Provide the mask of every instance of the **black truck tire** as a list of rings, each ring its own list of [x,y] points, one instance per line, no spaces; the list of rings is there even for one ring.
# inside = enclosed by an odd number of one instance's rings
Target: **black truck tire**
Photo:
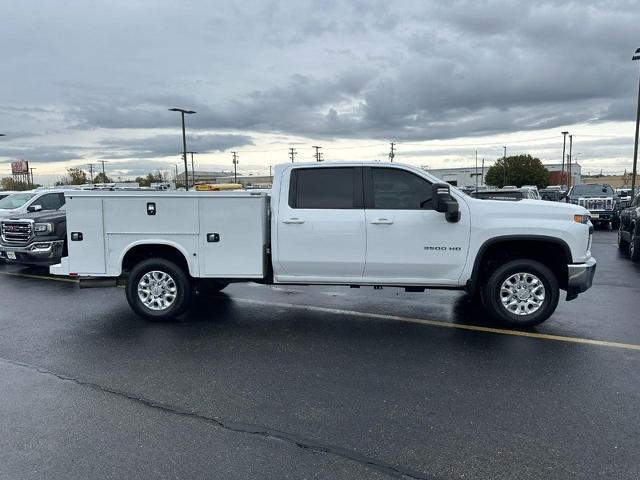
[[[640,262],[640,237],[638,234],[638,225],[636,224],[631,231],[631,236],[628,249],[629,249],[629,255],[632,261],[636,262]]]
[[[501,324],[511,327],[530,327],[542,323],[552,315],[558,304],[560,293],[557,279],[550,269],[538,261],[527,259],[520,259],[508,262],[496,268],[487,280],[483,288],[483,303],[488,312]]]
[[[617,241],[618,248],[624,252],[628,252],[629,244],[629,242],[623,238],[622,234],[623,232],[621,226],[618,230],[618,234]]]
[[[126,285],[126,295],[128,303],[137,314],[146,319],[153,321],[165,321],[174,319],[186,311],[191,301],[192,287],[189,277],[186,272],[172,261],[160,258],[143,260],[134,266],[129,274]]]

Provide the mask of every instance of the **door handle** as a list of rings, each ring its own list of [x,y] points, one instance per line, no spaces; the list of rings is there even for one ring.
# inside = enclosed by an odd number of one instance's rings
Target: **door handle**
[[[393,224],[393,220],[384,218],[378,218],[380,219],[373,220],[369,223],[376,225],[389,225]]]
[[[303,219],[297,218],[290,218],[283,220],[283,223],[288,224],[303,224],[305,221]]]

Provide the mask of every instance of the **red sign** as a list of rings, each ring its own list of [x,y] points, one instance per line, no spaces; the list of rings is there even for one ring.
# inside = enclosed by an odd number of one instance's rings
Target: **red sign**
[[[23,174],[27,174],[29,173],[29,169],[28,162],[24,160],[17,160],[19,161],[15,161],[11,162],[11,166],[12,174],[14,175]]]

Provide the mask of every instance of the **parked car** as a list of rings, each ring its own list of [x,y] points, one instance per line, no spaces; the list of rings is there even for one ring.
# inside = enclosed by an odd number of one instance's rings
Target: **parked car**
[[[536,185],[522,185],[523,186],[520,188],[532,190],[531,191],[534,193],[535,199],[541,199],[539,192],[539,191]]]
[[[630,257],[634,261],[640,261],[640,192],[635,197],[630,207],[623,210],[620,215],[620,225],[618,233],[618,245],[621,250],[627,251]]]
[[[481,199],[504,200],[538,199],[534,192],[527,188],[522,188],[520,189],[517,188],[513,189],[486,190],[477,192],[473,191],[469,195],[475,198]]]
[[[545,188],[538,191],[542,200],[553,201],[557,202],[561,201],[564,197],[562,192],[558,189],[554,188]]]
[[[620,201],[618,197],[611,186],[607,184],[579,184],[571,187],[565,199],[566,202],[575,204],[583,207],[590,211],[592,219],[592,223],[597,226],[602,225],[609,225],[614,229],[618,229],[620,221]]]
[[[615,190],[616,194],[619,196],[620,200],[620,204],[622,209],[629,207],[631,204],[631,188],[619,188]]]
[[[0,221],[0,258],[10,263],[17,263],[48,266],[59,262],[62,257],[66,255],[66,218],[64,209],[65,199],[63,190],[30,192],[28,198],[20,207],[10,210],[14,213],[6,214]],[[23,202],[24,196],[14,199],[10,206]],[[12,198],[8,197],[0,203]]]
[[[114,286],[119,277],[126,278],[126,297],[133,311],[146,318],[159,321],[175,318],[188,309],[194,290],[219,291],[232,282],[258,282],[269,284],[384,286],[398,287],[414,292],[431,288],[460,289],[481,300],[492,318],[508,325],[529,326],[544,322],[555,310],[562,288],[570,301],[591,287],[597,264],[590,251],[592,227],[587,209],[573,205],[553,205],[539,201],[498,202],[473,199],[419,168],[395,163],[363,162],[318,163],[278,165],[274,172],[274,185],[270,193],[244,192],[67,192],[68,256],[49,269],[52,274],[80,277],[80,282],[111,281]]]

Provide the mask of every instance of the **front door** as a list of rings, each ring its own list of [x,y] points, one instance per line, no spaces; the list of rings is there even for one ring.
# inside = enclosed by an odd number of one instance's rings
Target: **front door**
[[[404,284],[447,285],[456,284],[465,265],[469,243],[470,226],[468,215],[462,214],[459,223],[447,223],[444,214],[434,211],[431,205],[431,184],[427,179],[401,167],[381,167],[364,168],[364,179],[366,204],[367,246],[365,280],[379,283],[382,279],[387,279],[389,283]]]
[[[342,279],[362,279],[365,260],[366,234],[363,204],[362,169],[358,167],[320,167],[292,168],[288,181],[282,187],[277,218],[277,240],[275,244],[274,259],[279,266],[277,280],[296,281],[293,277],[316,278],[330,282]]]

